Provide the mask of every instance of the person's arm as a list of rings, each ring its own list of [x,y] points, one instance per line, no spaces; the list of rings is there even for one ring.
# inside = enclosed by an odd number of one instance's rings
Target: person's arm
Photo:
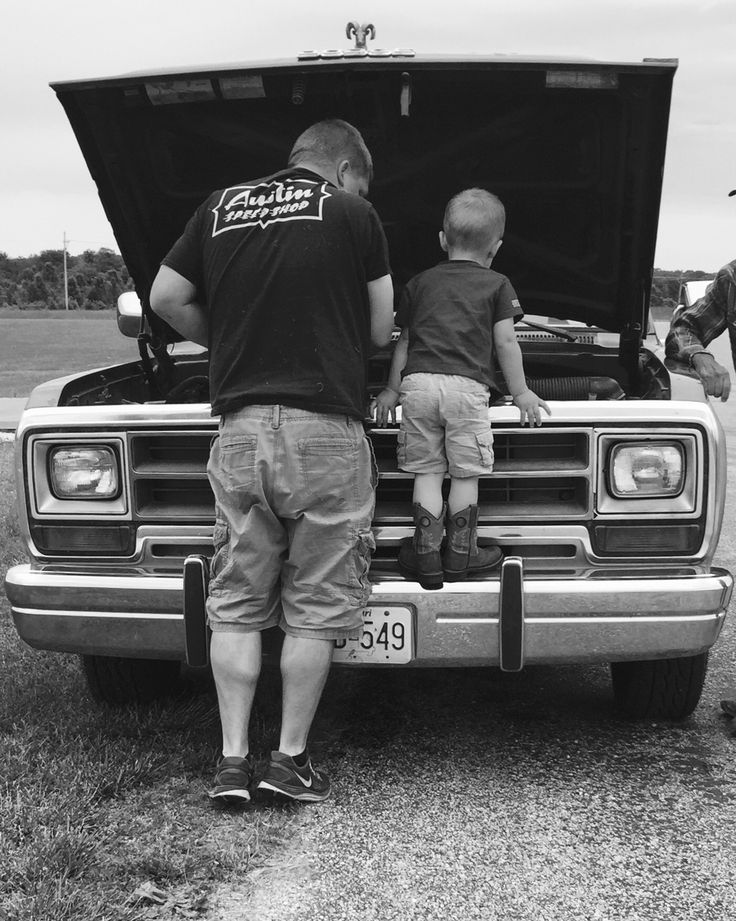
[[[161,266],[154,280],[150,294],[150,303],[152,310],[188,340],[206,347],[208,343],[208,331],[207,312],[197,299],[197,289],[188,279],[166,266]]]
[[[374,403],[376,422],[379,427],[385,427],[391,417],[395,422],[395,409],[399,401],[401,380],[401,373],[406,365],[408,354],[408,328],[404,328],[395,344],[394,351],[392,357],[387,385],[375,398]]]
[[[667,357],[684,363],[696,373],[702,382],[707,395],[717,397],[724,401],[728,399],[731,387],[729,373],[706,348],[727,326],[726,308],[730,287],[734,283],[727,271],[721,269],[704,296],[674,316],[666,339],[665,350]]]
[[[371,341],[375,346],[384,347],[390,343],[394,326],[393,303],[394,302],[392,277],[388,274],[367,283],[370,308],[371,334]]]
[[[548,405],[527,387],[524,371],[521,351],[516,338],[513,318],[501,319],[494,324],[493,331],[494,344],[498,361],[514,403],[520,411],[520,421],[523,426],[528,421],[530,425],[542,425],[541,408],[548,414],[552,415]]]

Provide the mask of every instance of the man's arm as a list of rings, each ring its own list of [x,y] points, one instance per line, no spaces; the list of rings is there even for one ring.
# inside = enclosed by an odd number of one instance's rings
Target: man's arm
[[[393,312],[393,283],[390,275],[386,275],[367,283],[370,307],[371,329],[371,340],[377,347],[383,347],[390,343],[394,325]]]
[[[395,410],[400,398],[401,373],[406,365],[408,354],[408,330],[406,326],[401,332],[400,336],[395,345],[392,357],[387,385],[375,398],[373,407],[377,425],[382,428],[387,425],[390,418],[396,421],[396,415]]]
[[[188,340],[204,346],[208,346],[208,331],[207,312],[197,300],[197,289],[189,280],[167,266],[161,266],[152,286],[150,294],[150,303],[152,310]]]
[[[548,405],[527,387],[523,366],[521,351],[516,337],[513,318],[501,319],[493,325],[493,337],[497,358],[514,403],[520,411],[520,421],[523,426],[528,419],[530,425],[542,425],[541,408],[548,414],[552,415]]]
[[[719,364],[711,353],[705,347],[725,330],[727,323],[727,307],[729,288],[734,285],[729,272],[721,270],[703,298],[698,299],[694,304],[674,316],[666,339],[665,350],[667,357],[680,361],[695,371],[703,384],[706,394],[726,401],[730,393],[730,376],[726,368]]]

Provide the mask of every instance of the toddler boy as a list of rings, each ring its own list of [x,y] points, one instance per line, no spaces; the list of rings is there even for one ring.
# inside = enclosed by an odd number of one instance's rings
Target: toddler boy
[[[384,426],[400,401],[403,413],[398,438],[398,462],[401,469],[415,474],[413,495],[415,536],[403,545],[398,556],[401,567],[426,589],[442,588],[443,580],[454,581],[492,570],[501,563],[502,554],[498,547],[477,547],[478,491],[479,476],[491,472],[493,465],[492,437],[488,413],[489,395],[494,376],[493,350],[523,424],[541,425],[541,409],[550,414],[549,406],[528,388],[513,324],[524,315],[509,279],[489,268],[501,245],[505,226],[505,209],[499,198],[483,189],[471,188],[456,194],[447,205],[439,240],[449,259],[413,277],[405,287],[395,319],[402,331],[394,350],[387,387],[375,399],[377,425]],[[442,484],[447,471],[451,479],[447,510],[443,503]],[[447,538],[444,550],[440,551],[447,512]]]

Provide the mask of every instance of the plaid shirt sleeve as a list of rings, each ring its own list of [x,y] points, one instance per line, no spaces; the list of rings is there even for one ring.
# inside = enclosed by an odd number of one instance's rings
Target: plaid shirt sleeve
[[[705,295],[683,311],[674,319],[667,337],[665,346],[666,356],[689,364],[693,355],[705,350],[706,346],[722,333],[728,327],[732,350],[736,355],[736,333],[734,329],[736,318],[736,259],[719,270],[714,280],[707,289]]]

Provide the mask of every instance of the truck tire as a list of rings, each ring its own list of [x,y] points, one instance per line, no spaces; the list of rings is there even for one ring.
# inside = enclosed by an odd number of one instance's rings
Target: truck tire
[[[172,694],[179,688],[181,663],[176,660],[137,659],[92,655],[83,655],[82,666],[91,696],[98,702],[117,706],[149,703]]]
[[[617,706],[626,716],[636,719],[655,719],[682,720],[689,716],[695,709],[700,699],[707,671],[708,652],[692,656],[655,660],[610,663],[614,695]]]

